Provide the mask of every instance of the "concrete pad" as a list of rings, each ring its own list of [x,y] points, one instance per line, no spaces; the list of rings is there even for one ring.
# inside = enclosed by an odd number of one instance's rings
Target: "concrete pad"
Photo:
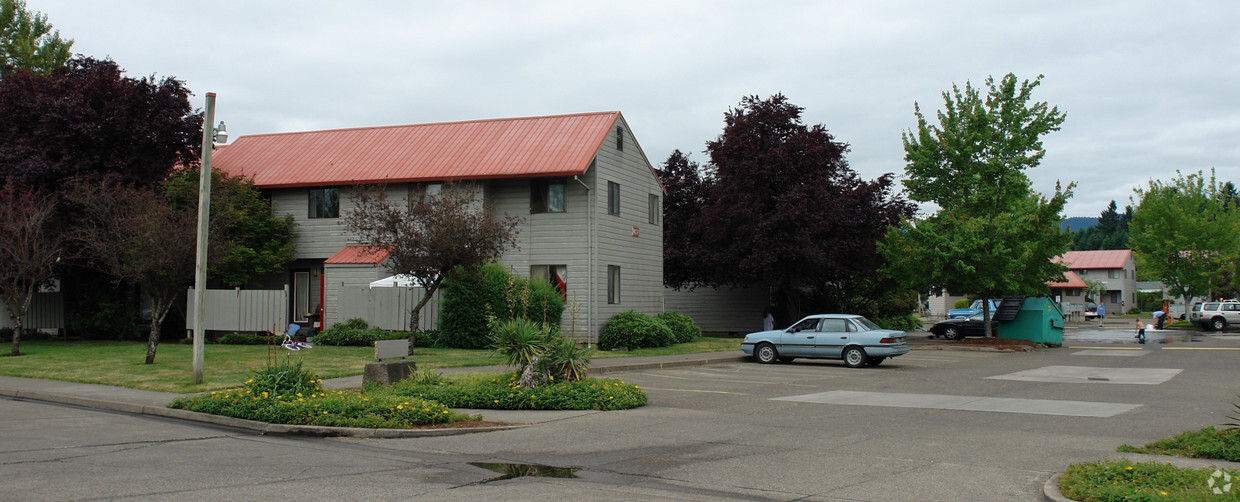
[[[1115,368],[1068,366],[1048,366],[1040,368],[987,377],[989,379],[1061,383],[1101,383],[1154,385],[1164,383],[1182,372],[1182,369],[1162,368]]]
[[[1149,352],[1139,349],[1088,349],[1070,353],[1074,356],[1104,356],[1127,357],[1138,357],[1147,355]]]
[[[830,391],[820,393],[774,398],[772,400],[825,404],[833,404],[955,410],[1088,417],[1109,417],[1137,408],[1139,404],[1004,398],[923,394],[911,394],[844,391]]]

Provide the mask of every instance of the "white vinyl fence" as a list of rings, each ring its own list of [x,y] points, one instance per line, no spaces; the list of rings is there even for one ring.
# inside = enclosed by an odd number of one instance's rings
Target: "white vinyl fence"
[[[341,290],[339,318],[327,320],[327,326],[353,318],[362,318],[371,326],[394,331],[408,331],[410,324],[410,313],[412,309],[425,293],[425,289],[420,287],[390,287],[346,286]],[[437,291],[421,312],[419,330],[433,329],[437,327],[441,300],[441,291]]]
[[[205,293],[206,310],[205,329],[217,331],[246,332],[272,331],[276,333],[282,333],[289,323],[288,318],[288,287],[281,290],[216,290],[208,289]],[[194,289],[189,287],[187,297],[187,328],[192,331],[196,315]]]
[[[64,329],[64,308],[62,292],[39,292],[33,297],[23,322],[25,329]],[[0,301],[0,328],[14,328],[13,324],[10,319],[7,310]]]

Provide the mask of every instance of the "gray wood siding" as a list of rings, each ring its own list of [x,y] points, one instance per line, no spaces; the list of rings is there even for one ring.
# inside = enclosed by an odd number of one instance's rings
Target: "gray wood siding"
[[[273,213],[278,217],[291,214],[296,225],[295,231],[296,259],[326,259],[347,245],[354,243],[341,223],[342,218],[320,218],[312,219],[308,217],[309,188],[301,188],[275,189],[270,192],[273,205]],[[342,186],[339,204],[339,215],[343,217],[348,210],[354,207],[346,195],[346,191]]]
[[[57,290],[56,292],[40,292],[35,294],[23,320],[23,329],[59,329],[64,328],[64,309],[63,294]],[[0,328],[13,328],[14,326],[3,303],[0,301]]]
[[[708,333],[743,334],[761,330],[764,310],[769,303],[769,296],[766,290],[762,288],[730,289],[715,289],[704,287],[691,291],[683,290],[677,291],[668,287],[664,291],[665,311],[679,313],[690,316],[703,331]]]
[[[346,288],[359,286],[368,287],[371,282],[391,275],[382,267],[369,264],[324,264],[324,294],[325,298],[324,307],[324,317],[322,327],[325,329],[336,323],[346,320],[348,317],[342,314],[342,293]]]
[[[615,126],[597,152],[595,169],[590,181],[595,188],[596,233],[595,294],[598,307],[594,328],[599,328],[613,314],[629,310],[655,315],[663,311],[664,289],[662,283],[663,278],[662,215],[658,224],[650,224],[648,218],[648,198],[650,194],[657,194],[661,205],[663,201],[662,188],[626,122],[621,117],[616,125],[624,131],[624,150],[616,150]],[[621,270],[621,291],[619,304],[607,304],[607,266],[619,266]],[[620,184],[620,216],[608,214],[608,181]],[[634,236],[634,228],[638,229],[638,235]]]
[[[288,327],[287,305],[289,293],[287,289],[273,290],[242,290],[237,288],[216,290],[211,289],[205,290],[205,329],[209,331],[252,332],[270,331],[274,333],[284,333]],[[189,288],[186,297],[187,327],[192,336],[196,313],[194,288]]]

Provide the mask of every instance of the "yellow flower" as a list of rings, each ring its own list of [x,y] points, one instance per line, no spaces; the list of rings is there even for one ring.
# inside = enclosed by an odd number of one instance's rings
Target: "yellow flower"
[[[403,405],[399,405],[395,408],[397,409],[399,409],[397,410],[403,409]]]
[[[1165,496],[1169,495],[1169,493],[1165,491],[1160,491],[1160,495]]]
[[[300,392],[296,394],[299,398],[304,396]]]
[[[1133,467],[1129,466],[1124,469],[1127,471],[1132,471],[1133,469]]]

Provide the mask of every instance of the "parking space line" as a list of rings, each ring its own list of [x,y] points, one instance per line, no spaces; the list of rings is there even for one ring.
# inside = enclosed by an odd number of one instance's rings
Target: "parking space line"
[[[1223,351],[1232,350],[1240,350],[1240,348],[1221,348],[1199,347],[1162,347],[1161,350],[1208,350],[1206,351],[1215,350],[1219,350]]]
[[[1145,349],[1138,347],[1108,347],[1086,346],[1069,346],[1068,349],[1077,349],[1100,350],[1134,350],[1138,351]]]
[[[1050,415],[1107,418],[1142,406],[1137,404],[1055,400],[1024,399],[924,394],[886,393],[851,391],[830,391],[819,393],[775,398],[771,400],[800,402],[809,403],[933,409]]]
[[[683,392],[702,393],[717,394],[740,395],[749,395],[751,394],[745,393],[722,391],[699,390],[693,389],[680,389],[658,388],[646,386],[642,386],[642,390],[653,390],[664,391]]]

